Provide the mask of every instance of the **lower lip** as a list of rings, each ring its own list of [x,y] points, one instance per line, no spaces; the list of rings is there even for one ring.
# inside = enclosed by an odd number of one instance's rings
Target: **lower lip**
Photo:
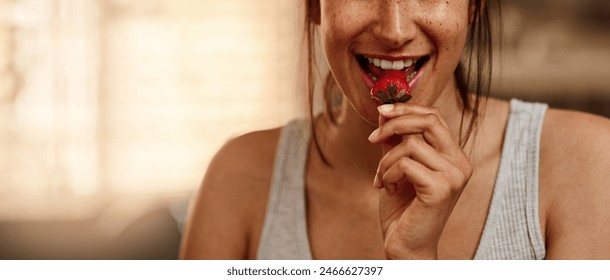
[[[427,63],[425,63],[419,70],[415,76],[412,79],[408,81],[411,92],[412,94],[424,70]],[[364,81],[365,85],[370,89],[374,86],[375,82],[370,78],[368,74],[362,67],[358,66],[359,70],[359,72]]]

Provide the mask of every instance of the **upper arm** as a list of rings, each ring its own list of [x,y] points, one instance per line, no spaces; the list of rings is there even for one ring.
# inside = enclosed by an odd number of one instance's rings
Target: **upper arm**
[[[541,186],[545,187],[540,191],[546,198],[546,239],[548,259],[610,259],[610,243],[607,239],[610,235],[610,151],[607,147],[610,143],[610,121],[604,118],[581,113],[555,111],[550,111],[543,133],[543,156],[541,156]]]
[[[253,229],[261,223],[264,212],[273,163],[274,151],[277,139],[277,130],[265,131],[248,134],[229,141],[216,155],[210,163],[200,189],[190,209],[188,221],[185,228],[180,257],[184,259],[247,259],[249,255],[249,249]]]

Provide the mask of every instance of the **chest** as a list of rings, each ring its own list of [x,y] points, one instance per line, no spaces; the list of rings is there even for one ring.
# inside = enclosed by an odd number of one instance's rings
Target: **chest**
[[[385,258],[381,228],[379,222],[376,200],[374,196],[364,197],[347,196],[339,197],[339,194],[321,194],[309,190],[307,202],[307,226],[311,252],[314,259],[381,259]]]
[[[327,191],[338,182],[313,180],[307,187],[307,226],[310,250],[314,259],[384,259],[385,256],[378,209],[379,197],[378,191],[370,186],[368,180],[359,182],[343,182],[361,191],[357,192],[337,192]],[[476,252],[485,224],[492,192],[493,178],[488,177],[482,169],[479,174],[475,174],[460,198],[446,225],[439,242],[439,258],[444,259],[472,259]]]

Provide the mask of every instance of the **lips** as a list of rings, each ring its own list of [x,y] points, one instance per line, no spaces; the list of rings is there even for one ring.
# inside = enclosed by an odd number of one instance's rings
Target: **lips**
[[[395,70],[402,71],[405,75],[409,83],[413,88],[417,75],[423,67],[430,57],[426,56],[405,58],[391,58],[383,57],[385,58],[361,55],[356,55],[356,58],[363,74],[366,83],[369,88],[373,87],[375,82],[382,76],[385,71],[390,70]]]

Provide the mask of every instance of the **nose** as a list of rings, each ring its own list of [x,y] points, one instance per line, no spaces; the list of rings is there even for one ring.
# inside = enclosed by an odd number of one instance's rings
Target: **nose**
[[[401,3],[409,1],[393,0],[389,0],[387,1],[378,1],[378,19],[373,31],[376,37],[384,44],[391,48],[397,49],[413,39],[416,31],[416,27],[412,17],[407,6]]]

